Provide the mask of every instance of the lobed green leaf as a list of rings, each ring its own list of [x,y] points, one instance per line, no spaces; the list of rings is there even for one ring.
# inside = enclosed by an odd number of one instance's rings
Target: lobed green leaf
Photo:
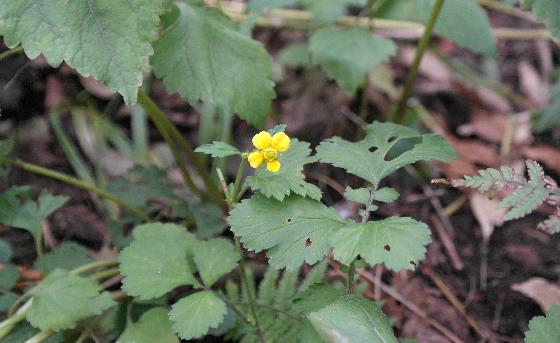
[[[560,341],[560,305],[554,305],[546,312],[546,317],[542,316],[533,317],[529,323],[529,330],[525,334],[524,343],[555,343]]]
[[[168,317],[168,312],[166,308],[160,307],[155,307],[145,312],[136,323],[128,320],[126,328],[119,338],[117,339],[117,343],[178,343],[179,340],[173,331],[171,323]]]
[[[195,152],[202,153],[209,155],[213,157],[225,157],[235,155],[241,155],[240,151],[236,148],[224,142],[215,141],[210,144],[206,144],[202,145],[195,149]]]
[[[180,337],[186,340],[200,337],[208,332],[209,328],[216,328],[222,322],[227,311],[226,304],[219,298],[210,291],[201,291],[188,296],[180,300],[172,306],[169,316],[173,323],[173,327]]]

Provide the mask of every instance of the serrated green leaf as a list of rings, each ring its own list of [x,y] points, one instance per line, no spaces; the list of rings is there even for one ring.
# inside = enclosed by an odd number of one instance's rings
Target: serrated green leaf
[[[432,160],[444,162],[449,162],[457,157],[455,150],[441,136],[430,134],[421,134],[414,130],[406,127],[390,123],[374,122],[368,126],[366,137],[361,141],[355,143],[336,137],[323,141],[317,148],[317,155],[321,162],[329,163],[337,167],[344,168],[348,172],[358,176],[374,184],[378,184],[385,177],[405,166],[420,161],[428,161]],[[389,160],[388,155],[392,147],[401,141],[414,140],[419,141],[408,150]]]
[[[219,278],[235,268],[240,257],[231,243],[223,238],[217,238],[206,241],[201,241],[194,246],[194,260],[198,269],[200,276],[206,287],[210,288]]]
[[[521,218],[532,212],[546,200],[550,193],[543,187],[528,187],[524,188],[521,188],[515,191],[500,202],[498,208],[510,208],[504,217],[504,221],[507,221]]]
[[[396,271],[404,269],[414,269],[418,262],[424,258],[426,251],[425,246],[431,242],[430,232],[425,224],[408,217],[391,217],[383,220],[352,224],[338,230],[330,237],[329,242],[333,246],[334,258],[348,265],[359,255],[370,265],[384,263],[387,267]]]
[[[169,314],[170,318],[173,323],[173,327],[180,337],[187,340],[200,337],[207,333],[209,329],[218,327],[223,320],[227,310],[225,303],[210,291],[201,291],[183,298],[173,305],[172,309]]]
[[[129,294],[144,300],[160,297],[175,288],[182,285],[197,285],[196,281],[191,270],[186,251],[192,251],[197,239],[182,227],[173,224],[151,223],[136,227],[133,232],[134,241],[120,253],[120,273],[124,276],[122,288]]]
[[[330,285],[324,284],[316,284],[311,286],[306,290],[300,293],[292,300],[293,304],[292,308],[297,314],[305,315],[319,310],[334,302],[345,295],[344,291],[335,288]]]
[[[33,59],[42,53],[52,66],[58,66],[63,60],[84,76],[91,76],[104,83],[112,89],[121,93],[128,104],[135,104],[137,90],[143,79],[143,73],[149,69],[149,57],[153,52],[150,42],[156,38],[162,1],[144,0],[134,0],[125,2],[108,0],[88,1],[78,1],[56,0],[49,1],[48,6],[37,0],[5,0],[0,7],[0,33],[8,47],[14,47],[21,43],[27,55]]]
[[[274,96],[270,57],[261,44],[239,33],[232,22],[218,11],[189,5],[184,3],[177,3],[180,13],[175,23],[168,27],[154,44],[155,53],[152,60],[156,75],[163,78],[167,89],[171,92],[177,92],[193,104],[204,101],[223,109],[225,112],[236,113],[255,126],[262,126],[270,110],[270,103]]]
[[[532,118],[532,122],[534,129],[541,132],[546,130],[551,129],[560,125],[560,80],[559,80],[550,88],[549,93],[550,102],[549,106],[545,108],[540,111]]]
[[[144,313],[137,322],[128,321],[128,322],[125,330],[119,338],[116,343],[178,343],[179,340],[173,331],[171,323],[168,317],[168,312],[166,308],[161,307],[157,307],[149,310]]]
[[[285,132],[285,130],[287,126],[286,124],[278,124],[268,130],[268,133],[272,136],[273,136],[277,133],[281,132]]]
[[[0,269],[0,289],[6,291],[12,289],[19,279],[20,278],[20,274],[18,270],[14,265],[8,264],[2,269]]]
[[[44,255],[45,272],[48,273],[56,269],[71,270],[82,265],[93,262],[93,258],[88,255],[88,251],[82,246],[73,242],[63,242],[63,243]],[[39,270],[39,261],[36,261],[35,266]]]
[[[389,320],[383,313],[378,304],[356,295],[346,295],[333,303],[315,312],[308,314],[307,317],[311,322],[321,337],[327,342],[337,343],[344,342],[396,343],[398,342],[392,330]]]
[[[560,305],[552,305],[546,314],[546,317],[540,316],[534,317],[529,323],[529,330],[525,334],[525,343],[556,343],[560,341]]]
[[[225,157],[233,155],[241,155],[240,151],[236,148],[224,142],[215,141],[210,144],[205,144],[196,148],[195,152],[202,153],[209,155],[213,157]]]
[[[531,8],[536,17],[542,22],[544,22],[547,27],[555,38],[556,40],[560,40],[560,2],[553,0],[523,0],[523,5],[527,8]]]
[[[334,209],[328,207],[317,201],[295,195],[289,196],[281,202],[274,199],[267,198],[260,194],[256,194],[236,206],[228,218],[232,231],[239,236],[246,249],[257,252],[268,249],[267,254],[270,265],[276,268],[285,268],[289,270],[295,270],[304,262],[311,264],[315,263],[326,256],[329,248],[328,239],[335,229],[342,227],[347,224],[337,213]]]
[[[9,263],[11,259],[12,255],[13,252],[10,244],[6,241],[2,239],[0,239],[0,263]]]
[[[247,177],[246,182],[254,191],[258,191],[269,198],[272,197],[281,201],[287,196],[293,193],[311,198],[317,200],[321,199],[321,192],[318,187],[305,181],[305,177],[303,173],[303,168],[305,164],[315,162],[317,158],[310,156],[311,150],[308,142],[301,142],[296,139],[292,139],[291,145],[289,150],[281,155],[278,159],[282,165],[280,170],[274,173],[270,172],[265,168],[260,168],[255,171],[254,175]]]
[[[49,274],[46,278],[33,288],[31,292],[33,296],[31,306],[27,314],[27,320],[35,327],[43,331],[50,330],[56,331],[74,328],[79,321],[92,316],[97,315],[114,304],[110,294],[106,293],[99,294],[99,287],[95,281],[74,275],[62,270],[55,270]]]
[[[475,1],[455,0],[446,0],[435,25],[434,31],[438,34],[450,39],[459,45],[475,52],[490,56],[497,56],[496,41],[486,13]],[[383,18],[399,20],[408,20],[427,24],[431,11],[436,1],[434,0],[390,0],[383,3],[376,13],[379,17]]]
[[[366,205],[368,204],[370,195],[371,188],[363,188],[353,189],[349,187],[346,187],[344,195],[346,199],[360,203]],[[398,199],[399,195],[400,194],[393,189],[388,187],[384,187],[377,190],[376,191],[373,198],[374,201],[378,201],[386,203],[391,203]]]
[[[543,222],[542,225],[547,232],[551,234],[559,233],[560,231],[560,217],[556,216],[551,216],[551,217]]]
[[[0,156],[7,157],[10,155],[15,147],[15,136],[13,136],[6,139],[4,139],[0,140]]]
[[[363,84],[367,73],[371,71],[375,66],[390,59],[396,53],[396,47],[392,41],[373,34],[361,28],[349,28],[343,29],[329,28],[325,28],[317,31],[311,36],[310,41],[309,49],[313,63],[320,65],[330,77],[334,79],[348,92],[353,93]]]

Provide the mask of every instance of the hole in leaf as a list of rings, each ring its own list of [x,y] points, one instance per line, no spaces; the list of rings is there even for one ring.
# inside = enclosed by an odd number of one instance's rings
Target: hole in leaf
[[[422,143],[422,137],[411,137],[409,138],[405,138],[401,139],[394,145],[389,150],[384,158],[385,161],[389,161],[399,156],[403,153],[407,151],[412,150],[416,144]]]
[[[385,245],[384,248],[386,251],[391,251],[391,249],[390,245]]]
[[[305,248],[307,248],[311,247],[312,243],[313,242],[309,239],[311,238],[307,238],[306,242],[305,243]]]
[[[288,218],[287,221],[287,223],[291,223],[292,222],[292,218]]]
[[[411,263],[416,269],[417,265],[416,262],[412,261],[410,261],[410,265]]]
[[[397,140],[397,136],[393,136],[389,138],[388,141],[390,143],[391,143]]]
[[[376,151],[377,150],[379,149],[375,146],[373,146],[368,149],[370,153],[371,151],[372,153]]]

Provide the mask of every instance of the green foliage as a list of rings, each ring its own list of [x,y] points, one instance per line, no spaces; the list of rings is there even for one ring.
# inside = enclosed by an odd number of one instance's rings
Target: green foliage
[[[182,299],[173,305],[172,309],[168,315],[173,323],[173,327],[180,337],[187,340],[200,337],[206,333],[211,328],[216,328],[222,322],[227,311],[226,304],[219,298],[210,291],[201,291],[188,296]]]
[[[501,167],[500,171],[490,168],[479,172],[479,175],[471,176],[464,176],[466,178],[452,181],[455,187],[467,187],[480,191],[478,192],[496,191],[508,188],[514,188],[514,191],[500,202],[499,207],[509,209],[504,218],[506,221],[520,218],[525,216],[533,211],[550,197],[552,193],[545,183],[545,176],[542,167],[536,162],[527,160],[526,163],[528,174],[528,179],[522,176],[515,175],[513,169],[507,166]],[[554,224],[552,220],[549,224]]]
[[[13,252],[10,244],[6,241],[2,239],[0,239],[0,263],[9,263],[11,259],[12,255]]]
[[[259,191],[262,194],[268,197],[272,197],[281,201],[292,193],[318,200],[321,198],[321,192],[319,188],[312,184],[306,182],[303,172],[304,165],[316,161],[316,157],[310,156],[311,150],[308,143],[293,139],[289,150],[281,155],[278,159],[282,165],[281,169],[277,173],[272,173],[264,168],[257,169],[254,174],[246,179],[247,184],[255,191]]]
[[[398,342],[392,330],[389,320],[383,313],[379,305],[360,296],[356,295],[345,295],[329,305],[317,311],[309,313],[307,316],[321,337],[327,342],[362,342],[383,343]]]
[[[196,152],[207,154],[213,157],[225,157],[233,155],[239,155],[241,154],[238,149],[226,143],[222,142],[218,142],[214,141],[213,143],[209,144],[205,144],[195,149],[195,153]]]
[[[309,44],[306,42],[302,43],[296,43],[292,44],[285,48],[280,52],[278,57],[281,63],[288,66],[300,66],[309,67],[312,65],[310,52],[309,51]]]
[[[137,322],[128,321],[126,328],[122,335],[118,338],[117,343],[178,343],[179,341],[176,335],[174,334],[171,323],[168,317],[168,312],[166,308],[160,307],[155,307],[145,312]]]
[[[233,246],[229,241],[219,238],[218,238],[207,241],[202,241],[194,246],[194,261],[198,268],[202,280],[205,286],[209,288],[222,276],[234,269],[237,265],[239,259],[239,255],[235,250]]]
[[[192,215],[196,223],[196,235],[198,239],[204,239],[221,232],[224,230],[223,209],[217,204],[209,202],[204,202],[191,205],[191,209]]]
[[[29,231],[38,242],[42,234],[42,221],[46,219],[51,214],[67,202],[70,198],[63,196],[55,196],[44,190],[40,195],[37,202],[28,199],[30,194],[30,189],[25,187],[13,187],[0,196],[0,223]]]
[[[61,330],[74,328],[80,320],[99,314],[104,310],[113,305],[113,301],[109,293],[99,293],[98,286],[94,281],[74,275],[62,270],[56,270],[51,273],[36,286],[31,290],[32,298],[31,306],[27,315],[27,319],[31,325],[44,331],[49,330],[57,331]]]
[[[402,269],[413,269],[424,256],[426,251],[425,246],[431,242],[429,230],[425,224],[406,217],[391,217],[383,220],[367,222],[363,224],[359,223],[347,226],[336,231],[329,239],[330,244],[334,247],[334,257],[348,266],[358,255],[371,265],[383,263],[389,268],[398,271]]]
[[[121,252],[120,259],[121,263],[120,268],[123,277],[123,288],[128,294],[143,299],[152,299],[163,295],[175,288],[182,285],[193,285],[197,283],[187,259],[187,251],[192,251],[196,240],[192,234],[186,232],[184,228],[171,224],[153,223],[155,224],[146,224],[136,227],[133,232],[134,240],[130,245]]]
[[[254,287],[255,281],[251,275],[249,292],[256,295],[257,311],[257,317],[266,342],[282,342],[291,343],[308,342],[313,343],[318,341],[308,339],[309,335],[312,339],[318,336],[311,327],[311,334],[306,336],[309,332],[305,331],[306,323],[297,311],[293,310],[291,299],[298,294],[307,290],[309,286],[322,281],[328,264],[324,261],[314,266],[304,279],[298,284],[298,271],[284,271],[281,276],[278,270],[271,268],[267,270],[257,289]],[[246,296],[248,290],[243,286],[240,294],[238,287],[229,280],[226,287],[228,301],[234,304],[239,304],[240,309],[245,317],[252,317]],[[252,326],[239,319],[235,326],[226,337],[238,340],[243,343],[257,343],[258,341]]]
[[[107,191],[134,206],[149,211],[154,207],[148,204],[150,200],[159,199],[171,199],[175,196],[165,171],[154,166],[136,166],[128,171],[126,174],[110,182],[107,186]]]
[[[249,11],[262,12],[268,10],[294,5],[299,1],[296,0],[252,0],[248,3],[247,8]]]
[[[15,266],[11,265],[7,265],[2,269],[0,269],[0,290],[2,290],[6,291],[12,289],[20,278],[20,274],[18,270]]]
[[[322,259],[327,253],[329,248],[328,239],[335,229],[343,227],[347,224],[337,213],[334,209],[328,207],[317,201],[295,195],[290,195],[281,202],[274,199],[267,198],[259,194],[255,194],[249,199],[243,201],[232,210],[228,219],[232,231],[239,237],[247,250],[258,252],[268,248],[267,255],[272,266],[289,270],[295,270],[304,262],[312,264]]]
[[[529,322],[529,330],[525,334],[525,343],[555,343],[560,341],[560,305],[553,305],[547,312],[546,317],[541,316],[535,317]]]
[[[441,136],[430,134],[421,134],[410,128],[390,123],[375,122],[367,127],[367,136],[361,141],[355,143],[349,142],[339,137],[335,137],[322,142],[317,148],[317,155],[321,162],[329,163],[337,167],[343,168],[348,172],[358,176],[376,185],[384,178],[405,166],[420,161],[427,161],[432,160],[448,162],[456,158],[456,152]],[[390,156],[391,149],[399,142],[412,140],[416,143],[408,149],[397,156]]]
[[[94,261],[88,254],[88,251],[82,246],[73,242],[63,242],[63,243],[44,255],[45,272],[49,273],[57,268],[69,271],[82,265],[90,263]],[[35,266],[36,269],[40,269],[39,261],[36,261]]]
[[[560,2],[553,0],[522,0],[524,7],[531,8],[536,17],[542,22],[544,22],[556,40],[560,40],[560,16],[558,15],[560,12]]]
[[[270,101],[274,97],[273,84],[271,77],[271,58],[259,43],[238,32],[233,23],[218,11],[199,7],[180,2],[177,6],[180,13],[175,22],[164,30],[154,45],[155,52],[152,61],[156,75],[163,78],[167,89],[171,92],[177,92],[193,104],[204,101],[214,105],[228,112],[235,112],[255,126],[262,126],[270,108]]]
[[[24,322],[17,325],[15,329],[6,337],[2,339],[2,343],[20,343],[25,342],[40,332],[40,331],[34,328],[26,322]],[[63,333],[59,332],[42,341],[42,343],[65,343]]]
[[[332,23],[334,22],[345,13],[347,7],[352,4],[360,4],[365,5],[366,1],[364,0],[301,0],[302,3],[305,9],[311,12],[313,20],[322,23]]]
[[[463,47],[470,49],[475,52],[490,56],[497,56],[496,43],[486,12],[475,1],[453,0],[446,0],[435,25],[434,31],[438,34],[450,39]],[[377,12],[377,16],[384,18],[400,20],[409,20],[426,24],[436,0],[383,0],[383,1]]]
[[[310,41],[309,49],[313,63],[320,65],[330,77],[334,78],[344,89],[350,93],[354,93],[364,82],[367,73],[371,71],[376,65],[386,61],[396,53],[396,45],[391,41],[371,33],[363,29],[359,28],[335,29],[337,28],[325,28],[317,31],[311,36]]]
[[[39,0],[5,0],[0,7],[0,33],[8,47],[12,48],[21,43],[27,55],[31,58],[35,58],[42,53],[52,66],[59,66],[63,60],[83,75],[90,75],[122,94],[128,104],[135,104],[137,88],[142,84],[143,73],[149,69],[149,57],[153,52],[150,42],[156,38],[159,19],[158,14],[162,11],[161,1],[145,0],[133,0],[126,2],[108,0],[88,1],[76,1],[56,0],[50,1],[47,7]]]
[[[299,293],[293,300],[293,309],[297,314],[305,315],[317,311],[341,298],[345,293],[343,291],[326,284],[315,284],[308,287],[310,288]]]
[[[344,195],[346,199],[353,201],[366,205],[368,204],[372,188],[365,188],[353,189],[349,187],[346,187]],[[388,203],[394,202],[398,199],[399,195],[394,189],[387,187],[383,187],[383,188],[376,190],[373,197],[373,200]]]
[[[560,123],[560,80],[558,80],[551,88],[549,91],[550,105],[547,107],[537,112],[535,116],[532,119],[533,128],[538,131],[543,131],[557,127]]]

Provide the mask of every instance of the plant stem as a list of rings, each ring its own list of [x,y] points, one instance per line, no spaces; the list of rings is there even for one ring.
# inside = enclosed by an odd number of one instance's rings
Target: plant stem
[[[364,224],[368,222],[370,215],[370,209],[373,204],[374,198],[379,184],[375,183],[370,191],[370,195],[366,207],[362,216],[361,224]],[[353,285],[355,274],[355,259],[350,263],[346,287],[346,293],[351,294],[353,290]]]
[[[76,275],[81,274],[83,274],[97,269],[107,267],[111,267],[119,264],[119,260],[117,259],[104,259],[106,260],[97,261],[87,264],[81,266],[77,268],[72,270],[71,273]]]
[[[192,161],[197,172],[203,180],[210,195],[213,200],[220,204],[225,205],[224,200],[222,199],[218,188],[211,178],[203,163],[196,156],[190,144],[181,134],[175,125],[167,118],[163,112],[147,94],[141,89],[138,90],[138,101],[146,111],[150,119],[156,126],[162,135],[166,132],[170,140],[174,140],[177,145],[185,152],[191,161]],[[168,143],[171,147],[173,144]]]
[[[408,100],[412,93],[418,74],[418,70],[422,59],[425,52],[428,47],[435,24],[445,2],[445,0],[437,0],[431,12],[430,17],[423,34],[419,42],[414,60],[406,79],[403,91],[397,105],[392,112],[390,116],[391,121],[397,123],[401,123],[403,122]]]
[[[40,343],[42,342],[53,335],[54,333],[53,331],[49,330],[45,331],[43,331],[25,341],[25,343]]]
[[[101,280],[109,278],[119,274],[120,272],[119,268],[113,268],[95,273],[87,277],[95,281],[101,281]]]
[[[169,148],[181,173],[184,182],[187,187],[196,194],[201,197],[204,197],[204,193],[195,185],[186,167],[186,165],[178,149],[169,132],[167,123],[165,121],[166,118],[155,104],[143,91],[138,91],[138,102],[143,107],[161,135]]]
[[[251,290],[248,279],[245,262],[239,236],[234,235],[235,247],[240,257],[239,264],[242,282],[247,291],[247,295],[250,309],[254,322],[256,336],[258,337],[260,343],[264,343],[264,337],[260,328],[256,310],[256,303]],[[247,156],[243,155],[239,166],[233,188],[229,196],[226,195],[228,205],[230,210],[234,209],[235,204],[239,201],[239,197],[241,185],[241,180],[247,160]]]
[[[14,315],[6,319],[0,323],[0,341],[11,332],[11,331],[19,322],[23,321],[26,317],[27,312],[31,305],[31,300],[28,300],[25,304],[18,309]]]
[[[0,61],[13,55],[19,54],[19,53],[23,52],[23,48],[21,46],[10,50],[5,51],[1,53],[0,54]]]
[[[14,166],[29,172],[51,178],[65,183],[91,192],[101,197],[112,201],[118,205],[128,210],[132,214],[143,221],[152,222],[151,218],[142,212],[142,211],[110,193],[92,184],[80,180],[69,175],[54,171],[53,170],[29,163],[18,160],[13,160],[0,156],[0,164],[5,164]]]
[[[42,234],[39,234],[39,237],[34,237],[35,249],[37,257],[38,262],[39,260],[40,271],[44,274],[46,270],[45,260],[44,259],[42,245]]]

